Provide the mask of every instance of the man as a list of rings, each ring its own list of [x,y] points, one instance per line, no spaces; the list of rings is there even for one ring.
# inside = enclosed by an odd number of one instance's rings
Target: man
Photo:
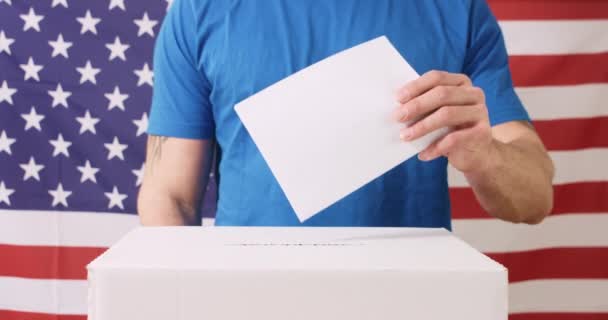
[[[137,204],[143,225],[200,225],[199,208],[216,140],[221,152],[217,225],[300,225],[284,194],[233,108],[236,103],[291,74],[333,54],[381,35],[386,36],[422,77],[403,86],[396,95],[395,121],[404,121],[431,114],[407,130],[394,133],[407,142],[438,128],[453,127],[453,131],[421,153],[356,191],[303,223],[312,226],[394,226],[451,227],[446,167],[448,162],[465,175],[483,208],[491,215],[507,221],[530,223],[539,223],[551,211],[553,166],[542,143],[530,125],[528,115],[513,90],[504,42],[495,18],[483,0],[279,0],[257,1],[220,0],[176,0],[163,23],[156,45],[154,58],[155,82],[150,124],[145,176]]]

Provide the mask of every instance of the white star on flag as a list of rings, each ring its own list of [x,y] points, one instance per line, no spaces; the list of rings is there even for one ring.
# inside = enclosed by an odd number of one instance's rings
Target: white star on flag
[[[168,11],[170,8],[174,0],[164,0],[168,3],[167,4],[166,10]]]
[[[5,2],[9,5],[13,5],[12,4],[11,0],[0,0],[0,3]]]
[[[30,57],[27,64],[21,64],[20,67],[25,73],[24,78],[24,80],[28,80],[28,79],[32,78],[37,81],[41,81],[40,80],[38,73],[43,69],[43,65],[36,65],[32,57]]]
[[[30,7],[28,14],[21,14],[20,17],[24,22],[23,32],[24,31],[26,31],[30,29],[33,29],[39,32],[40,32],[40,24],[39,26],[40,21],[44,19],[44,16],[40,15],[36,15],[35,11],[34,11],[33,7]]]
[[[123,201],[127,198],[127,194],[120,194],[116,186],[114,186],[112,192],[106,192],[105,195],[109,200],[108,209],[110,209],[114,207],[114,206],[118,206],[119,208],[124,210]]]
[[[76,67],[77,71],[81,74],[80,83],[81,84],[82,84],[87,81],[89,81],[94,84],[98,84],[96,82],[96,76],[101,70],[102,69],[92,67],[90,60],[87,60],[86,65],[83,67]]]
[[[11,105],[13,105],[13,101],[12,96],[13,95],[17,92],[17,89],[11,88],[9,88],[6,80],[5,79],[0,87],[0,102],[1,104],[4,100],[5,101]]]
[[[52,5],[51,5],[53,8],[57,6],[57,5],[61,5],[65,7],[66,8],[68,8],[68,5],[67,0],[53,0]]]
[[[0,53],[5,52],[10,55],[12,54],[10,46],[13,44],[15,40],[11,38],[8,38],[3,30],[0,30]]]
[[[107,93],[103,95],[109,100],[108,109],[108,110],[112,110],[114,108],[118,108],[122,110],[123,111],[125,111],[124,101],[129,98],[129,94],[121,94],[120,90],[118,86],[115,86],[114,91],[111,93]]]
[[[5,203],[10,206],[11,204],[10,199],[10,197],[14,192],[16,190],[12,189],[8,189],[5,184],[4,181],[0,181],[0,203],[4,202]]]
[[[63,189],[63,187],[61,183],[60,182],[55,190],[50,190],[48,191],[49,193],[53,198],[52,202],[52,206],[55,207],[59,204],[63,205],[64,207],[68,207],[67,199],[72,193],[71,191],[67,191]]]
[[[148,117],[146,112],[144,112],[140,120],[135,120],[131,121],[137,126],[137,131],[136,136],[139,136],[147,131],[148,127]]]
[[[136,169],[132,170],[132,172],[136,177],[136,181],[135,185],[138,186],[140,186],[143,181],[145,167],[145,163],[142,163],[142,165],[140,169],[138,170]]]
[[[105,143],[104,145],[108,150],[108,160],[113,159],[111,158],[117,157],[122,160],[124,160],[124,158],[123,151],[129,147],[125,144],[120,144],[120,143],[117,137],[115,136],[112,143]]]
[[[84,166],[78,166],[77,169],[82,173],[80,182],[83,183],[88,180],[93,181],[91,182],[97,183],[96,180],[96,173],[100,170],[97,168],[92,167],[90,162],[91,161],[87,160]]]
[[[153,73],[151,69],[149,68],[148,63],[145,63],[142,69],[137,69],[133,72],[138,76],[138,81],[137,86],[140,86],[144,84],[144,83],[149,84],[152,88],[153,84]]]
[[[72,142],[66,141],[64,139],[62,135],[63,134],[58,134],[58,138],[55,140],[49,140],[50,144],[53,145],[54,149],[53,153],[53,157],[55,157],[60,154],[62,154],[69,158],[69,153],[68,149],[72,144]]]
[[[24,130],[26,131],[32,128],[34,128],[39,131],[43,130],[41,128],[40,122],[46,117],[44,115],[38,114],[37,114],[34,106],[32,106],[29,114],[21,114],[21,117],[26,120],[25,128]]]
[[[154,38],[154,32],[153,28],[158,24],[158,20],[150,20],[146,11],[141,19],[135,19],[134,22],[138,27],[138,35],[139,37],[143,35],[144,33],[149,35]]]
[[[106,44],[106,47],[110,50],[110,54],[109,59],[111,61],[115,58],[119,58],[124,61],[126,61],[125,51],[130,47],[130,45],[121,43],[119,38],[120,37],[116,36],[114,43],[108,44]]]
[[[57,55],[61,55],[66,58],[69,58],[68,50],[73,44],[72,42],[68,42],[64,41],[63,36],[62,34],[59,34],[56,41],[48,41],[49,45],[53,48],[52,57],[56,57]]]
[[[80,124],[81,125],[79,133],[82,134],[87,131],[89,131],[94,134],[96,134],[96,130],[95,125],[100,121],[99,118],[92,118],[88,109],[85,113],[84,117],[76,117],[76,119]]]
[[[5,130],[3,130],[0,134],[0,153],[5,152],[9,154],[10,155],[12,154],[11,145],[15,143],[16,139],[8,137]]]
[[[126,10],[124,2],[124,0],[110,0],[109,9],[107,10],[112,10],[112,9],[117,7],[123,10],[124,11]]]
[[[62,105],[66,108],[68,107],[67,98],[71,96],[72,92],[64,91],[60,83],[58,83],[55,91],[50,90],[48,93],[53,99],[52,106],[52,108],[54,108],[58,105]]]
[[[20,166],[24,171],[23,181],[27,181],[28,179],[32,178],[38,181],[40,181],[40,179],[39,172],[46,166],[39,164],[36,163],[34,157],[30,157],[29,162],[26,164],[20,164]]]
[[[85,16],[83,17],[78,17],[77,20],[82,26],[81,27],[81,34],[85,34],[86,32],[90,32],[96,35],[97,35],[97,31],[96,26],[101,20],[100,18],[94,18],[91,14],[90,10],[87,10]]]

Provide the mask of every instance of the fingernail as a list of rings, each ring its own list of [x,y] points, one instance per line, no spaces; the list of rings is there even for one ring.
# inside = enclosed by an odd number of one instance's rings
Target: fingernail
[[[401,110],[401,116],[400,120],[402,121],[406,120],[408,116],[408,112],[407,108],[402,107]]]
[[[394,107],[393,111],[391,113],[391,119],[398,122],[401,120],[401,111],[400,104],[396,104]]]
[[[426,161],[428,158],[426,154],[422,153],[421,152],[418,156],[419,160],[424,161]]]
[[[402,90],[400,96],[400,101],[404,103],[408,101],[410,98],[410,94],[408,90]]]
[[[412,134],[412,130],[410,129],[404,129],[406,130],[402,130],[400,134],[400,138],[403,140],[407,140],[406,141],[410,139]]]

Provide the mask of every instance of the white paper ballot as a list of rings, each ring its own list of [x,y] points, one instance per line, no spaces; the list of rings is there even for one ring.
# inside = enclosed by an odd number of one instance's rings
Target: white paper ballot
[[[442,134],[445,130],[439,130],[410,143],[399,140],[400,129],[404,126],[392,119],[391,115],[396,107],[396,92],[403,84],[420,77],[392,45],[387,38],[383,36],[333,55],[282,80],[237,104],[235,109],[277,180],[301,222],[307,219],[418,153]]]

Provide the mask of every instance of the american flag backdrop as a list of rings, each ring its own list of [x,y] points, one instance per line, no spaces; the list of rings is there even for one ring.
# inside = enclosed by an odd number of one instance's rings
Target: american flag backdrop
[[[138,223],[135,215],[137,190],[142,178],[148,112],[153,84],[152,48],[164,16],[171,0],[0,0],[0,320],[82,320],[86,319],[87,289],[85,265]],[[489,0],[505,34],[514,79],[517,89],[556,165],[555,204],[552,215],[538,226],[508,224],[488,217],[479,206],[463,176],[451,170],[450,179],[455,234],[509,268],[511,320],[600,320],[608,318],[608,0]],[[211,186],[205,204],[206,223],[212,223],[214,190]]]

